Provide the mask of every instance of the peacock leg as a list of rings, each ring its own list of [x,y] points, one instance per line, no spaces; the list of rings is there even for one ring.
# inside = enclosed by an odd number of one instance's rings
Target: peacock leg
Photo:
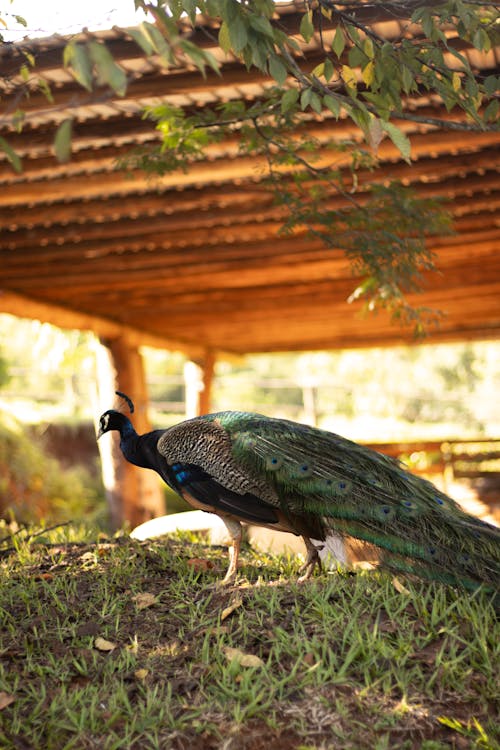
[[[314,571],[316,565],[321,572],[322,566],[318,551],[309,538],[305,536],[302,536],[306,546],[306,559],[304,564],[300,568],[298,572],[302,574],[298,579],[299,584],[309,579]]]
[[[232,542],[232,546],[229,547],[229,566],[225,577],[221,582],[222,585],[226,585],[234,583],[236,577],[240,550],[242,537],[242,531],[240,523],[232,519],[222,518],[231,537]]]

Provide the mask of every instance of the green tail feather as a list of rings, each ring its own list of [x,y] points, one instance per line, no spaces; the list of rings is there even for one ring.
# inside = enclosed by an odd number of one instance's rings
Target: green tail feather
[[[331,433],[291,422],[242,413],[216,415],[231,436],[233,454],[249,476],[265,478],[276,494],[276,504],[300,533],[320,529],[324,539],[330,531],[353,536],[382,548],[382,563],[426,578],[472,589],[484,584],[493,590],[500,590],[500,529],[468,515],[450,498],[428,481],[410,474],[397,461]]]

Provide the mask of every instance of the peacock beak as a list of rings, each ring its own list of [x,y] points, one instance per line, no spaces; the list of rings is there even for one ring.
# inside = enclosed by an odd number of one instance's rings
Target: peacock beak
[[[99,429],[97,433],[96,439],[99,440],[100,438],[104,433],[104,432],[102,428],[103,427],[99,427]]]

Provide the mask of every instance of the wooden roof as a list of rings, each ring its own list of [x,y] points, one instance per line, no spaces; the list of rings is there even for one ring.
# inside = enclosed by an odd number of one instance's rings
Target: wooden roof
[[[164,102],[194,109],[239,98],[256,100],[272,82],[233,59],[225,61],[222,78],[208,71],[206,79],[188,66],[166,71],[159,60],[144,58],[140,49],[123,29],[81,35],[105,40],[131,80],[125,98],[101,89],[88,95],[62,66],[63,38],[57,36],[23,43],[37,58],[37,73],[50,82],[55,98],[53,105],[38,91],[22,99],[23,85],[18,76],[23,44],[0,47],[0,74],[7,113],[22,107],[30,118],[21,133],[15,133],[7,115],[0,120],[0,132],[23,158],[24,172],[18,175],[0,155],[0,310],[40,317],[62,325],[91,328],[106,336],[126,331],[139,342],[178,347],[194,354],[205,349],[236,353],[384,345],[413,341],[411,331],[391,322],[386,314],[362,316],[360,303],[346,302],[356,285],[344,253],[327,249],[300,231],[291,236],[277,235],[285,214],[264,182],[263,158],[239,155],[237,134],[206,149],[206,160],[191,165],[189,170],[153,180],[138,172],[126,175],[116,168],[116,160],[132,147],[154,141],[159,136],[142,116],[143,106]],[[453,215],[456,234],[428,241],[437,255],[438,273],[425,274],[425,290],[413,302],[444,312],[439,328],[431,331],[431,341],[498,337],[500,327],[499,133],[440,130],[421,123],[402,121],[398,125],[412,137],[412,166],[405,164],[387,139],[380,146],[381,169],[360,175],[358,191],[361,198],[368,182],[400,179],[423,196],[446,196]],[[304,117],[304,129],[320,138],[361,138],[352,123],[326,115]],[[70,115],[75,117],[72,160],[59,165],[51,152],[55,127]],[[447,117],[433,97],[421,96],[408,103],[421,117]],[[500,53],[494,50],[486,55],[462,49],[474,67],[491,72],[498,68]],[[372,20],[378,33],[391,37],[400,35],[405,21],[385,18],[383,8]],[[300,17],[293,5],[281,11],[281,22],[296,28]],[[305,48],[306,64],[312,67],[319,61],[316,39]],[[221,57],[201,29],[195,33]],[[327,165],[332,157],[326,151],[322,162]]]

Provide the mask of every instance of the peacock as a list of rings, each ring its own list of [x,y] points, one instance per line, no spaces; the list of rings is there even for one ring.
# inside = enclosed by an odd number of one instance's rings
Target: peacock
[[[449,497],[427,480],[412,475],[396,460],[330,432],[290,421],[246,412],[226,411],[193,418],[166,429],[137,434],[129,418],[118,410],[108,410],[100,417],[98,437],[114,429],[120,433],[120,446],[125,458],[134,465],[155,470],[165,482],[194,508],[220,515],[232,539],[227,572],[223,584],[235,581],[242,536],[241,521],[302,536],[306,547],[306,557],[299,580],[308,579],[320,562],[318,551],[332,535],[355,537],[378,547],[381,566],[475,591],[482,583],[488,591],[498,592],[500,579],[500,529],[466,513]],[[126,397],[132,413],[133,403]]]

